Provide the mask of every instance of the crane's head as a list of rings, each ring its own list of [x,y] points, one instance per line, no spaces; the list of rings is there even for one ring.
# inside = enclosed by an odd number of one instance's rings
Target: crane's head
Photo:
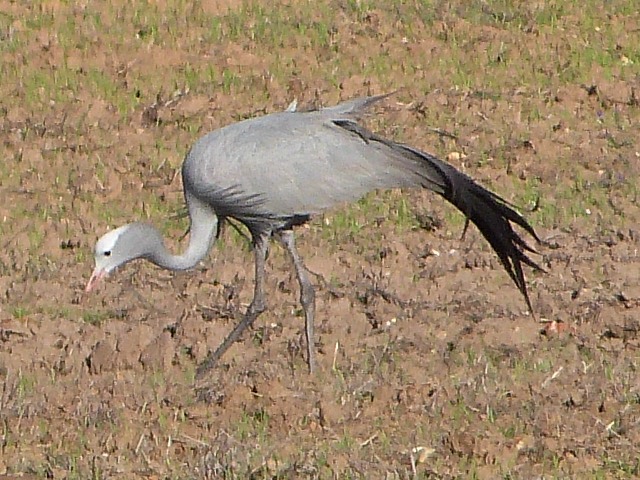
[[[94,252],[95,263],[95,267],[91,276],[86,286],[85,291],[89,292],[105,277],[119,267],[132,260],[147,256],[149,237],[154,235],[146,235],[151,233],[149,227],[138,223],[134,223],[125,225],[110,231],[105,234],[97,241]]]

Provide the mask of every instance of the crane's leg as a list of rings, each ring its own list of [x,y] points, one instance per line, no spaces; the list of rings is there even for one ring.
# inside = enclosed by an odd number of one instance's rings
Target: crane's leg
[[[254,239],[255,264],[255,282],[253,299],[247,310],[243,319],[236,326],[219,347],[214,352],[210,352],[206,359],[199,365],[196,371],[196,378],[201,378],[209,370],[216,365],[217,362],[228,349],[239,339],[242,334],[258,317],[265,310],[266,306],[264,289],[265,275],[265,267],[270,235],[270,234],[261,234]]]
[[[300,301],[304,310],[305,316],[305,328],[307,347],[307,360],[310,373],[314,373],[315,367],[314,321],[315,311],[315,291],[313,285],[309,279],[308,272],[305,265],[296,248],[293,231],[289,230],[285,230],[278,233],[280,240],[288,251],[292,258],[300,287]]]

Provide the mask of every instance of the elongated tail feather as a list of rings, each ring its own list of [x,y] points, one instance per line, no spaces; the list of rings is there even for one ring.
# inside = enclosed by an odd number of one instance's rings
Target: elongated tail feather
[[[518,225],[531,235],[540,244],[540,240],[533,228],[522,215],[515,211],[509,203],[496,194],[486,189],[452,166],[428,154],[404,146],[410,154],[418,155],[431,166],[440,171],[447,184],[441,195],[460,210],[471,222],[475,224],[496,253],[501,263],[523,296],[529,310],[533,315],[533,310],[527,289],[522,268],[523,263],[536,270],[544,271],[540,266],[527,256],[526,252],[537,253],[512,227],[511,223]]]

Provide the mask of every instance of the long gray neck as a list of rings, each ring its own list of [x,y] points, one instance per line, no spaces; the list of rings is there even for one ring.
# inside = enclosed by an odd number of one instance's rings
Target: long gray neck
[[[208,253],[215,239],[218,225],[218,216],[207,206],[188,194],[186,195],[190,219],[190,229],[189,242],[186,249],[182,254],[176,255],[171,254],[162,244],[149,258],[150,261],[163,268],[171,270],[186,270],[195,267]]]

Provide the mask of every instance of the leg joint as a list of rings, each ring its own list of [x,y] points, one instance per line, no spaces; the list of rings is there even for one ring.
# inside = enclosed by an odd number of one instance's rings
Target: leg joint
[[[311,305],[315,303],[315,289],[311,283],[304,283],[301,285],[300,300],[303,306]]]

